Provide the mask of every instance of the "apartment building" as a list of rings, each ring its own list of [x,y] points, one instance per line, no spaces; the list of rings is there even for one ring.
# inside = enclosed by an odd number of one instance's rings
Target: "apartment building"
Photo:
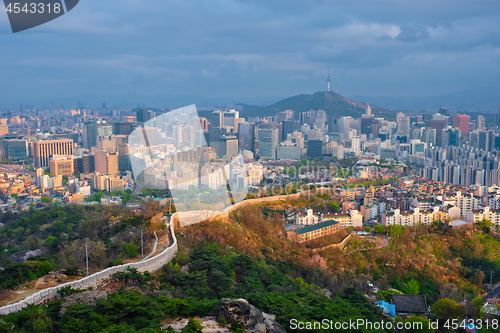
[[[287,232],[287,238],[290,240],[300,244],[301,243],[338,232],[341,228],[339,223],[335,221],[331,220],[327,220],[327,221],[314,224],[315,225],[308,225],[301,227],[295,229]]]

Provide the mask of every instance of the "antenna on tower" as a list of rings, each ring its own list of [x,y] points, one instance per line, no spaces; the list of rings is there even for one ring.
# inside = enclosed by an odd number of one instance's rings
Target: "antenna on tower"
[[[330,91],[330,87],[331,79],[330,81],[329,67],[328,70],[328,76],[327,80],[328,90],[327,89],[328,93]]]

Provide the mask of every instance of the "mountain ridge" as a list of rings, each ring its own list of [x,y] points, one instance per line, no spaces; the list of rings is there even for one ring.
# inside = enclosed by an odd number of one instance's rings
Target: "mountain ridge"
[[[279,112],[287,110],[292,110],[296,112],[304,112],[312,110],[324,110],[329,117],[337,117],[350,116],[354,118],[359,117],[366,112],[367,105],[371,107],[372,113],[376,117],[383,117],[387,119],[394,119],[396,114],[394,111],[381,108],[377,106],[363,102],[355,101],[332,91],[327,92],[323,91],[310,94],[301,94],[289,97],[275,103],[266,107],[258,107],[251,105],[246,105],[242,113],[245,117],[252,116],[272,116]]]

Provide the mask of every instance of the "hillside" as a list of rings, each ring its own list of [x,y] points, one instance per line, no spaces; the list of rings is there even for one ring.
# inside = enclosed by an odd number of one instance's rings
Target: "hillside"
[[[317,110],[322,109],[331,117],[340,117],[344,116],[359,117],[366,112],[366,108],[369,104],[352,100],[334,92],[317,92],[313,94],[303,94],[290,97],[269,106],[260,108],[253,107],[249,107],[248,111],[244,110],[243,113],[245,117],[252,116],[271,116],[278,112],[286,110],[293,110],[296,112],[305,112],[311,110]],[[395,112],[370,105],[373,114],[377,117],[383,117],[390,120],[395,119]]]

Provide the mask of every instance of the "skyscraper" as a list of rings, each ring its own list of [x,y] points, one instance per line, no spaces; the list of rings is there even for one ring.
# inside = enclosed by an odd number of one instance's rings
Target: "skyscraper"
[[[397,116],[397,120],[398,132],[399,134],[407,137],[408,138],[409,137],[410,123],[410,117],[405,116],[404,113],[398,113]]]
[[[214,127],[220,127],[224,126],[224,115],[223,111],[220,110],[212,112],[211,126]]]
[[[477,129],[479,130],[483,130],[485,127],[485,118],[483,116],[479,115],[478,114],[477,121]]]
[[[265,158],[276,159],[276,149],[278,145],[279,140],[278,139],[278,131],[277,127],[273,124],[262,124],[260,129],[258,133],[259,139],[259,154],[261,158]]]
[[[82,130],[83,146],[85,149],[89,149],[96,146],[97,140],[97,123],[95,122],[89,122],[85,124],[84,123]]]
[[[467,115],[463,114],[459,114],[453,118],[453,127],[457,127],[460,129],[460,133],[463,135],[469,135],[469,123],[470,117]]]
[[[447,120],[445,119],[433,119],[431,120],[430,121],[430,127],[436,130],[436,143],[437,145],[441,145],[442,143],[442,133],[443,129],[447,127]]]
[[[247,150],[253,152],[251,153],[255,153],[255,125],[254,123],[250,123],[244,122],[246,123],[241,123],[239,124],[238,133],[238,143],[240,150]]]
[[[151,110],[144,109],[140,109],[138,110],[136,115],[138,123],[139,122],[144,123],[154,118],[154,112]]]

